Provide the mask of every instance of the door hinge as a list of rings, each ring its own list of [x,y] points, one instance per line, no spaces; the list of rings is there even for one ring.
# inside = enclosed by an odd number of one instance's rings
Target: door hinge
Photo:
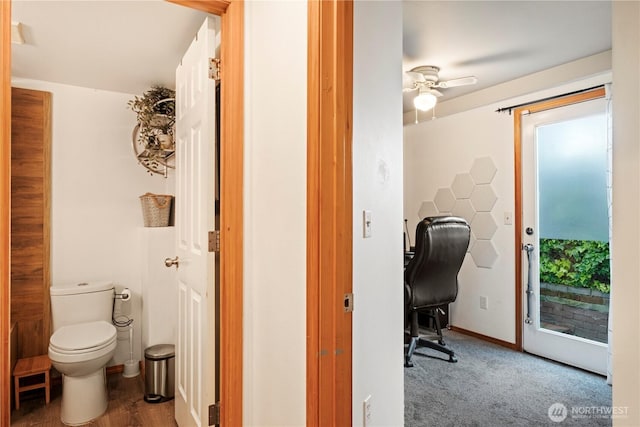
[[[353,312],[354,307],[353,298],[354,298],[353,293],[345,293],[344,295],[344,299],[343,303],[344,311],[345,313],[352,312]]]
[[[211,405],[210,404],[208,408],[209,412],[209,418],[208,425],[210,426],[219,425],[220,423],[220,406],[219,402]]]
[[[209,78],[214,80],[218,82],[220,81],[220,72],[221,66],[220,59],[218,58],[209,58]]]
[[[208,236],[208,251],[211,252],[219,252],[220,250],[220,232],[219,230],[215,230],[213,231],[209,231]]]

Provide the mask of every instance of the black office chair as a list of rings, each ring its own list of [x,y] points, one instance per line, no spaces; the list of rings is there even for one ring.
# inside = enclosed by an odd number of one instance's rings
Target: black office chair
[[[449,354],[449,362],[457,362],[454,352],[445,346],[438,314],[438,307],[455,301],[458,291],[458,281],[457,277],[467,250],[470,238],[470,228],[465,219],[449,216],[427,217],[418,224],[416,230],[415,254],[405,268],[405,324],[409,324],[410,339],[405,360],[405,367],[413,366],[411,359],[417,345],[425,346]],[[434,324],[438,343],[419,335],[418,312],[424,312]]]

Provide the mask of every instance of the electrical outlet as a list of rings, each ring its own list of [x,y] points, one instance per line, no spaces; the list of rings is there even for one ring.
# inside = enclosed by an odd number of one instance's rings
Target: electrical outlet
[[[510,212],[504,212],[504,225],[512,225],[513,223],[513,214]]]
[[[480,309],[488,310],[488,298],[485,296],[480,296]]]
[[[363,427],[367,427],[371,425],[371,419],[372,415],[371,408],[371,395],[369,395],[364,399],[363,404]]]

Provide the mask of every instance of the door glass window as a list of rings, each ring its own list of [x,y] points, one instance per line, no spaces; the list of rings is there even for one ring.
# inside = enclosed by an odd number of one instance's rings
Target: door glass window
[[[536,130],[539,218],[540,278],[540,324],[543,328],[600,342],[606,343],[610,284],[609,229],[607,194],[607,128],[606,115],[602,113],[540,126]]]

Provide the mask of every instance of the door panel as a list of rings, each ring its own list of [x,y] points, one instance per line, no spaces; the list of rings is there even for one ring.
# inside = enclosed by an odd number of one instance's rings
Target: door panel
[[[178,343],[176,351],[176,378],[175,411],[176,420],[181,427],[208,425],[208,406],[217,402],[215,372],[217,353],[213,331],[216,327],[215,283],[215,259],[213,253],[208,252],[208,236],[215,226],[215,145],[215,81],[208,78],[209,58],[215,57],[216,41],[216,18],[211,17],[206,19],[182,60],[176,71],[176,150],[177,164],[176,213],[178,269]]]
[[[604,328],[603,334],[606,338],[606,316],[603,325],[593,326],[602,313],[594,302],[601,293],[591,288],[608,286],[608,278],[604,279],[595,274],[589,276],[584,272],[594,261],[593,246],[606,247],[606,267],[608,277],[608,239],[609,233],[607,210],[607,147],[606,102],[603,98],[552,109],[524,116],[522,120],[522,176],[523,308],[523,347],[526,351],[601,374],[606,373],[607,344],[598,341],[588,328]],[[605,305],[608,314],[608,292]]]

